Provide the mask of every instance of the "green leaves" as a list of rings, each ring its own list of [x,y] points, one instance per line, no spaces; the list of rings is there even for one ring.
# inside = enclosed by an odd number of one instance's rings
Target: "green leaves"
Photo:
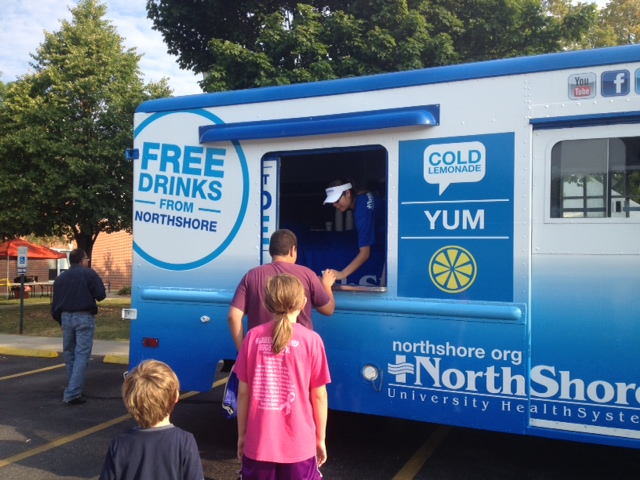
[[[594,32],[595,34],[589,37],[588,46],[599,47],[640,43],[640,0],[610,0],[606,7],[599,12],[597,26]]]
[[[408,69],[419,68],[433,60],[433,64],[441,64],[454,58],[448,36],[432,38],[430,32],[433,28],[418,11],[409,8],[406,0],[377,1],[372,5],[368,2],[328,2],[288,6],[283,3],[273,11],[247,15],[257,24],[249,36],[239,41],[221,37],[219,30],[211,31],[214,36],[207,45],[212,64],[206,78],[201,85],[206,91],[219,91],[314,81]],[[420,2],[418,7],[425,8]]]
[[[583,39],[596,20],[595,7],[590,4],[572,4],[571,0],[358,0],[310,0],[306,2],[239,0],[234,2],[206,0],[190,4],[177,0],[147,0],[148,15],[163,35],[171,53],[178,55],[181,66],[207,72],[201,85],[205,91],[231,90],[303,82],[421,68],[426,67],[555,51],[573,47]]]

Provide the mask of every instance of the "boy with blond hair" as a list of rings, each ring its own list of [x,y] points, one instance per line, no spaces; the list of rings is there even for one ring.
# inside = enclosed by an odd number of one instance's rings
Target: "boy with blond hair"
[[[139,480],[143,479],[192,480],[203,480],[204,476],[199,452],[193,435],[171,424],[170,415],[179,398],[179,380],[171,368],[162,362],[154,360],[147,360],[142,362],[127,375],[122,386],[122,394],[125,406],[139,426],[126,432],[120,434],[113,439],[107,453],[99,480]]]

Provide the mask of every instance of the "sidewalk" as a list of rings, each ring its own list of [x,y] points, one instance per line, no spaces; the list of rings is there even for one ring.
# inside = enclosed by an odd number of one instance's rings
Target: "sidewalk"
[[[51,358],[62,357],[62,338],[40,337],[18,335],[0,334],[0,355],[21,356]],[[97,356],[104,357],[103,362],[128,365],[129,346],[129,342],[125,341],[114,341],[94,340],[92,352],[92,356]]]
[[[41,337],[22,335],[0,334],[0,355],[19,356],[50,358],[63,357],[62,352],[62,338]],[[102,362],[128,365],[129,345],[129,341],[114,341],[94,340],[92,352],[92,357],[104,357]],[[106,299],[119,297],[116,293],[109,292]]]

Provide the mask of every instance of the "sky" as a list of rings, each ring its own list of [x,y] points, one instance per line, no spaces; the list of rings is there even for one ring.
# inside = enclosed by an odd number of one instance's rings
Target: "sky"
[[[31,70],[29,63],[34,61],[29,54],[35,54],[37,49],[44,41],[44,31],[55,32],[61,29],[61,20],[71,20],[71,14],[69,10],[77,5],[77,0],[1,0],[0,15],[0,80],[5,83],[12,81]],[[175,96],[203,93],[197,83],[202,77],[180,69],[174,56],[169,55],[160,33],[152,29],[152,22],[146,16],[146,0],[101,0],[107,7],[106,17],[117,30],[118,34],[122,37],[125,48],[136,47],[137,53],[143,55],[139,65],[145,79],[145,83],[167,77]]]
[[[71,20],[69,9],[78,3],[74,0],[3,0],[0,12],[0,80],[6,83],[15,80],[18,76],[29,73],[32,59],[29,55],[35,53],[38,46],[44,42],[44,31],[55,32],[60,30],[60,19]],[[191,72],[179,69],[175,56],[170,56],[160,34],[152,29],[152,22],[146,16],[146,0],[102,0],[107,6],[107,18],[116,28],[120,36],[124,38],[124,46],[128,48],[135,47],[138,53],[143,55],[139,65],[147,83],[167,77],[175,96],[203,93],[197,83],[200,78]],[[599,0],[595,2],[602,8],[609,0]]]

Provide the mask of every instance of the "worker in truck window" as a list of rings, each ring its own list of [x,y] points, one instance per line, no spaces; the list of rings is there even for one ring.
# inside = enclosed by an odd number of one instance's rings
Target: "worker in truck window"
[[[366,190],[357,192],[353,181],[338,179],[332,182],[326,190],[326,198],[323,204],[331,204],[341,212],[352,211],[358,242],[358,254],[344,267],[334,270],[337,281],[347,278],[366,264],[368,271],[374,272],[376,279],[376,284],[384,286],[385,282],[385,242],[386,232],[385,209],[380,198],[376,193]]]

